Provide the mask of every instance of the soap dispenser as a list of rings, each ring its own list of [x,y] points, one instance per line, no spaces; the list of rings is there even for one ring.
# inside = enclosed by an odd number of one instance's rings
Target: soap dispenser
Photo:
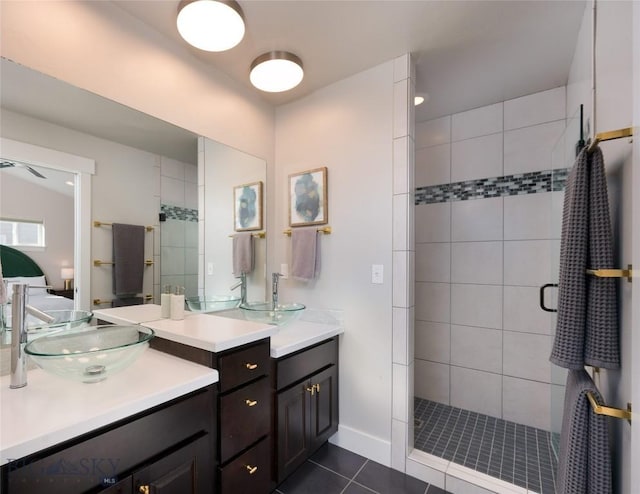
[[[161,318],[170,318],[171,314],[171,300],[172,296],[171,291],[171,285],[164,285],[162,294],[161,295]]]
[[[174,294],[171,295],[171,320],[180,320],[184,319],[184,308],[185,302],[184,291],[184,287],[180,286],[176,286]]]

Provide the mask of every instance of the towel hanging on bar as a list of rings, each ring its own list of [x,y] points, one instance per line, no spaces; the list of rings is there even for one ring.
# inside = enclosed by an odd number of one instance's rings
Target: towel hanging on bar
[[[144,226],[131,225],[115,223],[112,225],[113,233],[113,272],[112,270],[113,293],[118,297],[124,298],[133,296],[143,291],[144,257],[144,244],[145,230]]]
[[[550,360],[555,364],[570,369],[580,369],[585,365],[609,368],[619,368],[619,340],[617,322],[617,306],[614,279],[587,276],[587,268],[606,269],[613,268],[612,237],[604,162],[601,150],[597,147],[590,152],[586,148],[581,151],[569,175],[565,192],[561,241],[557,328]]]

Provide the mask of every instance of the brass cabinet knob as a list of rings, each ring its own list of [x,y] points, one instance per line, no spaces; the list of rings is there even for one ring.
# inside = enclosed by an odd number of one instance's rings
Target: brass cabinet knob
[[[139,488],[139,493],[142,494],[148,494],[150,493],[150,489],[149,485],[141,485]]]
[[[254,370],[258,368],[258,365],[254,363],[246,363],[246,368],[249,370]]]
[[[310,392],[312,396],[314,395],[316,390],[315,385],[309,387],[308,388],[307,386],[306,391]]]
[[[246,468],[249,474],[252,475],[258,470],[258,468],[257,466],[253,466],[253,467],[249,465],[246,465]]]
[[[256,405],[257,405],[258,402],[255,400],[246,399],[245,402],[247,406],[252,407]]]

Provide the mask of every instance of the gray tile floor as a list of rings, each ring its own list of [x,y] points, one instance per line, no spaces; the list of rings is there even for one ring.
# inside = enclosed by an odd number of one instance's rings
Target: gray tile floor
[[[557,459],[552,446],[553,434],[547,431],[422,399],[415,397],[414,406],[415,429],[414,438],[415,447],[423,451],[517,485],[546,494],[555,494],[555,474],[557,467]]]
[[[320,449],[283,483],[274,491],[279,494],[436,494],[450,494],[441,489],[389,468],[337,446],[326,443]]]

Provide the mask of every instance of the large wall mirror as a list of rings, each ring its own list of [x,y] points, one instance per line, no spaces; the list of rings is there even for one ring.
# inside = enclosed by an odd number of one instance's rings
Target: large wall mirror
[[[199,139],[195,134],[2,58],[0,137],[96,160],[91,182],[90,217],[92,221],[131,223],[154,227],[145,243],[145,258],[153,259],[154,264],[145,270],[143,295],[158,302],[161,288],[165,284],[185,286],[185,295],[228,294],[234,281],[231,256],[232,237],[234,233],[233,190],[237,185],[255,182],[266,184],[266,162],[208,138]],[[112,259],[110,228],[91,226],[84,249],[88,250],[80,268],[90,276],[84,310],[109,307],[111,292],[111,274],[108,266],[94,267],[93,261]],[[47,219],[52,234],[71,231],[78,235],[78,229],[73,227],[73,211],[54,211],[54,200],[30,201],[29,197],[23,197],[30,207],[0,206],[0,218],[6,215],[20,219],[55,217],[60,229]],[[45,247],[32,256],[42,267],[49,282],[56,288],[62,287],[61,268],[73,259],[73,249],[67,254]],[[263,299],[266,287],[265,277],[266,241],[255,241],[256,268],[250,278],[249,292],[252,299]],[[0,167],[0,178],[18,175],[33,175],[24,167]],[[57,166],[47,164],[52,176]]]

